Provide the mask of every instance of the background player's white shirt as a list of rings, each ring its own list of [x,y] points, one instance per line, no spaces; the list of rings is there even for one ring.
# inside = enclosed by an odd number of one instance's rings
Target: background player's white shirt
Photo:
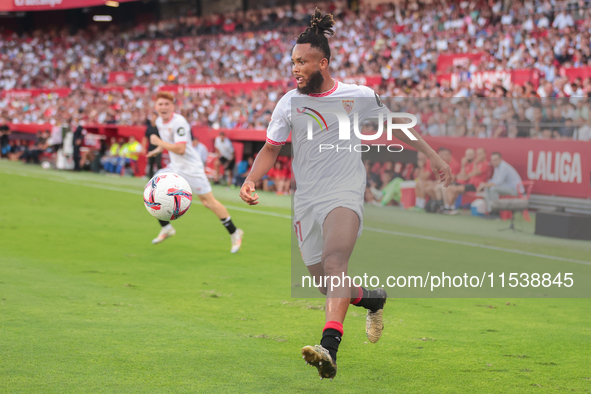
[[[219,136],[215,138],[214,147],[218,150],[222,157],[226,158],[226,159],[230,160],[233,158],[234,150],[232,143],[227,137],[222,141],[222,140]]]
[[[199,142],[198,143],[195,147],[194,145],[194,147],[197,152],[201,158],[204,164],[207,162],[208,155],[209,153],[207,148],[203,143]]]
[[[203,163],[201,158],[192,145],[191,129],[189,124],[183,116],[175,113],[169,121],[165,123],[160,116],[158,117],[155,124],[158,129],[160,137],[163,141],[174,144],[181,143],[186,143],[185,152],[182,156],[169,151],[170,161],[168,168],[177,173],[184,174],[191,176],[201,176],[204,172]]]
[[[348,115],[352,126],[354,113],[358,112],[360,125],[367,120],[377,120],[381,112],[384,116],[390,111],[381,102],[373,90],[367,87],[337,82],[331,91],[320,94],[303,95],[295,90],[288,92],[278,103],[272,115],[272,119],[267,130],[267,142],[274,145],[284,144],[292,130],[293,171],[297,189],[294,199],[295,206],[300,208],[313,204],[346,199],[362,199],[366,181],[366,174],[361,158],[361,152],[355,152],[354,146],[361,144],[361,140],[352,132],[350,140],[339,140],[338,118],[329,112],[347,113],[344,105],[350,105],[352,99],[352,108]],[[321,114],[326,122],[326,126],[321,131],[319,126],[314,125],[313,140],[307,138],[309,116],[299,112],[295,106],[303,104]],[[320,144],[339,146],[339,152],[334,149],[320,152]]]

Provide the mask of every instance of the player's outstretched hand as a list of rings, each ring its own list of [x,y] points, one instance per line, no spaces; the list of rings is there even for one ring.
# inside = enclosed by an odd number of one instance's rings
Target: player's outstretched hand
[[[147,158],[155,156],[163,151],[164,150],[160,147],[157,147],[157,148],[153,150],[148,152],[146,155]]]
[[[255,186],[253,182],[251,181],[245,181],[240,190],[240,196],[247,204],[252,205],[256,205],[259,203],[258,199],[259,197],[257,193],[253,195],[251,194],[255,192]]]
[[[430,158],[430,162],[432,171],[436,176],[439,183],[444,183],[444,187],[448,187],[452,181],[452,177],[450,167],[440,156],[436,154],[436,155]]]

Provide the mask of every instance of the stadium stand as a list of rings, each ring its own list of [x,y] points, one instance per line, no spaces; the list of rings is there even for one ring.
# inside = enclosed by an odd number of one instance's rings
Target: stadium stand
[[[553,6],[545,2],[515,1],[510,9],[503,10],[502,3],[444,1],[434,7],[422,2],[406,2],[395,5],[383,4],[374,9],[363,8],[357,14],[347,10],[344,2],[319,4],[337,14],[336,36],[331,40],[335,50],[331,62],[334,75],[342,80],[378,77],[376,86],[382,96],[445,97],[489,96],[540,97],[587,97],[591,89],[590,11],[586,4],[558,2]],[[12,123],[36,123],[54,115],[55,108],[63,106],[74,112],[76,103],[89,103],[97,109],[96,121],[100,123],[143,124],[141,110],[153,92],[168,85],[188,87],[211,84],[275,81],[288,81],[290,77],[290,50],[295,35],[310,16],[304,6],[298,5],[292,12],[289,7],[205,17],[185,17],[144,25],[121,31],[113,28],[102,31],[92,27],[72,34],[64,31],[50,33],[39,31],[22,34],[4,32],[0,43],[1,87],[4,97],[0,105],[1,116],[10,118],[12,108],[24,113]],[[267,106],[265,96],[248,98],[256,106]],[[271,100],[277,100],[290,86],[284,85]],[[40,93],[41,97],[31,102],[30,97]],[[58,88],[60,99],[55,99],[53,94]],[[365,28],[370,25],[378,28],[369,31]]]
[[[530,200],[530,207],[545,207],[559,202],[574,210],[590,209],[579,199],[585,193],[579,189],[554,196],[546,181],[562,176],[552,169],[541,170],[543,160],[557,164],[571,183],[580,183],[575,173],[575,154],[580,154],[587,173],[586,148],[569,144],[591,139],[590,115],[591,73],[591,9],[588,1],[512,1],[445,1],[437,2],[404,0],[394,4],[362,5],[353,13],[343,1],[313,4],[335,15],[337,23],[331,62],[332,74],[339,80],[370,86],[393,105],[392,109],[420,108],[418,131],[431,142],[450,147],[457,161],[465,148],[482,146],[496,139],[511,138],[526,156],[513,156],[522,178],[538,180]],[[109,137],[143,137],[152,97],[159,89],[174,92],[180,113],[188,119],[194,130],[208,146],[221,129],[235,142],[262,141],[275,104],[293,85],[290,76],[290,52],[296,34],[309,22],[310,11],[305,3],[296,5],[203,16],[186,15],[122,28],[115,25],[102,30],[93,25],[81,30],[0,31],[0,124],[7,124],[13,130],[32,133],[64,127],[73,130],[82,123],[87,131]],[[26,152],[34,141],[12,132],[8,151],[13,159]],[[561,152],[571,154],[551,159],[549,145],[538,145],[532,150],[517,140],[529,138],[544,143],[561,140]],[[413,168],[406,168],[405,180],[412,179]],[[486,105],[475,105],[481,97],[488,100]],[[397,173],[387,170],[390,177],[398,178]]]

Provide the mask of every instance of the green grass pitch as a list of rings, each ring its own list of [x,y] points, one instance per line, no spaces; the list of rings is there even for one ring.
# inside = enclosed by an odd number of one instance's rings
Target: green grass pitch
[[[334,381],[320,381],[315,369],[304,364],[299,353],[302,346],[318,344],[324,320],[323,299],[291,299],[289,199],[264,194],[258,207],[248,207],[238,201],[237,190],[214,188],[216,194],[229,208],[236,224],[246,231],[242,251],[232,256],[229,237],[214,215],[195,203],[186,215],[174,223],[178,235],[157,246],[149,244],[160,228],[143,207],[141,196],[145,180],[48,171],[18,163],[0,162],[0,393],[363,393],[591,393],[591,304],[588,299],[389,299],[385,311],[385,331],[379,343],[368,344],[364,333],[365,317],[360,309],[351,307],[345,323],[345,333],[339,354],[339,372]],[[518,236],[485,229],[490,223],[474,218],[453,218],[415,213],[415,225],[401,219],[398,230],[481,243],[590,261],[590,243],[544,239],[538,241],[529,228]],[[392,242],[404,243],[426,258],[437,258],[442,243],[392,235]],[[480,256],[484,250],[456,244],[458,252]],[[454,220],[467,221],[460,231],[449,227]],[[524,256],[505,252],[502,258],[519,260]]]

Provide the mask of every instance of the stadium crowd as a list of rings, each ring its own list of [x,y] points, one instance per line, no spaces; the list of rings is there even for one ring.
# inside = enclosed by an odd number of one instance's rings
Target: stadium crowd
[[[289,7],[200,17],[182,17],[150,24],[140,24],[131,30],[119,31],[115,28],[103,30],[96,26],[70,34],[66,30],[50,32],[37,31],[21,35],[5,33],[0,41],[0,60],[3,70],[0,82],[1,89],[62,87],[81,88],[87,84],[106,85],[111,72],[135,72],[128,85],[152,87],[168,83],[188,84],[256,81],[286,79],[290,77],[290,52],[295,36],[309,21],[310,10],[300,3],[292,11]],[[372,10],[368,6],[355,13],[347,10],[345,2],[321,3],[317,6],[334,13],[336,21],[331,67],[338,78],[379,74],[385,79],[409,79],[415,83],[429,81],[436,70],[437,56],[442,53],[484,52],[488,58],[478,64],[458,64],[453,71],[502,70],[535,67],[541,70],[550,83],[558,77],[557,68],[591,65],[590,31],[591,24],[590,11],[585,2],[549,1],[514,0],[510,9],[502,10],[502,1],[443,1],[435,3],[409,0],[397,4],[383,4]]]
[[[408,112],[416,115],[418,122],[416,128],[422,135],[487,138],[525,138],[591,140],[591,101],[587,98],[568,98],[504,97],[500,93],[497,97],[477,98],[405,98],[381,97],[392,112]],[[5,106],[0,108],[0,124],[13,123],[44,124],[61,125],[65,123],[136,125],[144,125],[151,114],[151,97],[149,93],[134,96],[130,91],[116,92],[91,91],[79,91],[65,98],[55,95],[41,95],[34,98],[3,99]],[[195,95],[176,94],[177,110],[194,126],[207,126],[217,129],[232,129],[236,128],[263,129],[267,127],[278,98],[282,95],[281,87],[269,87],[248,92],[232,93],[216,90],[209,94]]]

